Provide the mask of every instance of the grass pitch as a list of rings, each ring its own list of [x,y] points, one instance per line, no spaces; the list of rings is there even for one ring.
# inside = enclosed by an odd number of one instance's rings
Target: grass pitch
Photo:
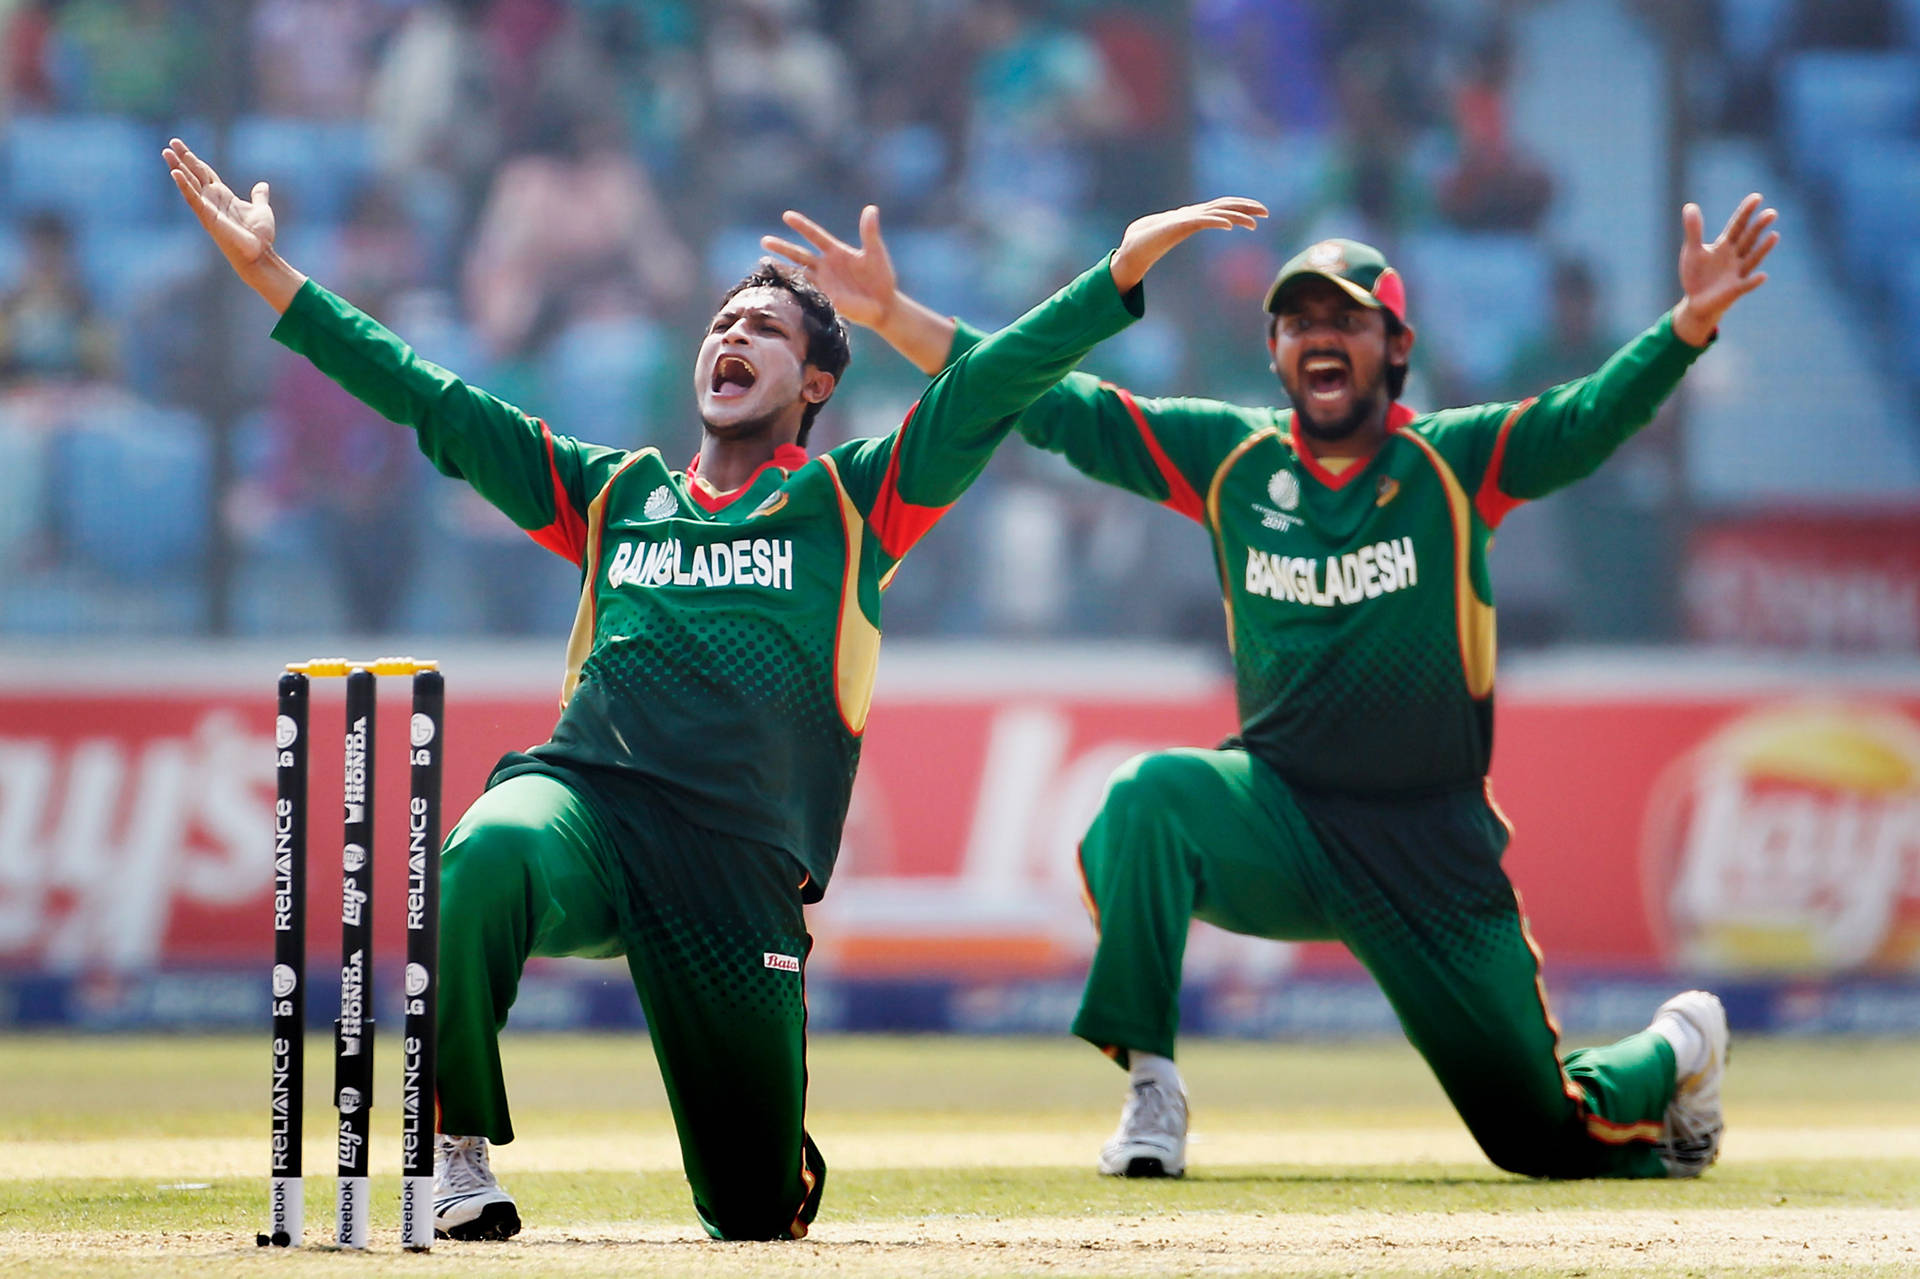
[[[1091,1159],[1116,1116],[1123,1079],[1105,1060],[1071,1041],[816,1037],[811,1057],[811,1126],[830,1164],[826,1201],[811,1238],[795,1245],[711,1244],[695,1226],[656,1069],[644,1041],[628,1037],[508,1037],[507,1062],[521,1140],[495,1153],[495,1169],[518,1200],[529,1228],[511,1244],[440,1244],[426,1257],[398,1250],[396,1069],[383,1057],[376,1095],[374,1248],[364,1256],[331,1250],[332,1177],[308,1176],[308,1247],[295,1254],[253,1246],[265,1216],[265,1043],[259,1038],[23,1038],[0,1044],[0,1275],[749,1275],[926,1276],[1167,1274],[1920,1275],[1920,1098],[1912,1093],[1920,1044],[1741,1040],[1728,1083],[1729,1136],[1720,1165],[1698,1183],[1534,1183],[1486,1165],[1413,1052],[1400,1042],[1324,1047],[1192,1042],[1182,1052],[1195,1107],[1190,1176],[1179,1182],[1129,1182],[1095,1177]],[[331,1169],[330,1051],[318,1038],[308,1047],[308,1169]]]

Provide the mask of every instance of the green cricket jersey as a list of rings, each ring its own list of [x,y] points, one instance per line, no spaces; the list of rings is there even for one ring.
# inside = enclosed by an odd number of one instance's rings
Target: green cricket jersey
[[[1393,405],[1388,439],[1372,457],[1337,474],[1319,464],[1299,441],[1292,410],[1241,407],[1198,399],[1141,399],[1083,373],[1065,379],[1024,414],[1018,428],[1029,441],[1063,455],[1085,474],[1156,500],[1204,525],[1212,535],[1234,661],[1242,739],[1286,780],[1312,789],[1353,794],[1405,793],[1480,783],[1491,755],[1495,633],[1486,555],[1494,532],[1509,509],[1586,476],[1651,417],[1698,354],[1662,319],[1588,377],[1553,388],[1535,399],[1418,414]],[[963,326],[953,345],[956,357],[978,338]]]
[[[1021,410],[1140,311],[1139,291],[1122,299],[1104,262],[942,371],[898,429],[882,438],[852,440],[818,456],[785,446],[740,489],[718,495],[690,467],[673,470],[655,448],[627,451],[578,442],[417,356],[386,328],[312,282],[304,285],[272,333],[376,411],[415,430],[423,452],[445,475],[464,479],[536,540],[582,569],[582,591],[568,651],[560,718],[550,741],[506,762],[495,778],[544,768],[583,778],[611,802],[635,785],[664,796],[689,822],[786,849],[807,875],[806,898],[817,899],[833,867],[867,716],[880,636],[882,594],[900,560],[976,477]]]

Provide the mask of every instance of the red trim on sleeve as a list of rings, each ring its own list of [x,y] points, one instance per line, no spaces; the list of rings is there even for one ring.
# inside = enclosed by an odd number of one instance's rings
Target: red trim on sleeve
[[[584,517],[574,508],[556,464],[553,437],[547,424],[542,420],[540,424],[544,441],[553,489],[555,516],[553,521],[542,529],[526,530],[533,541],[578,566],[582,563],[585,549],[586,529]]]
[[[693,501],[709,513],[714,513],[726,507],[751,487],[763,472],[772,466],[788,471],[797,470],[809,461],[808,451],[797,444],[782,444],[777,447],[771,459],[757,467],[742,484],[724,493],[711,489],[705,482],[695,482],[698,475],[700,457],[696,455],[689,463],[685,471],[688,481],[686,488]]]
[[[1204,504],[1193,487],[1172,463],[1155,436],[1143,412],[1129,390],[1103,382],[1103,387],[1115,393],[1132,418],[1155,466],[1168,486],[1169,496],[1163,501],[1163,505],[1199,523],[1205,524]]]
[[[1532,397],[1519,404],[1508,414],[1497,435],[1488,467],[1474,498],[1474,504],[1482,519],[1491,528],[1497,528],[1508,513],[1524,501],[1500,491],[1498,483],[1504,460],[1504,453],[1510,432],[1515,423],[1535,402]]]
[[[899,494],[899,461],[902,442],[919,406],[917,402],[909,411],[895,435],[886,471],[868,519],[887,554],[896,560],[900,559],[932,528],[951,506],[927,506],[907,502]]]

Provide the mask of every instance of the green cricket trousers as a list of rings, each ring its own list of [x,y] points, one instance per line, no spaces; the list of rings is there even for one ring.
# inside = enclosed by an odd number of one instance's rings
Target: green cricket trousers
[[[1407,1033],[1488,1157],[1502,1169],[1543,1178],[1666,1176],[1656,1149],[1675,1074],[1672,1049],[1658,1034],[1642,1031],[1612,1045],[1560,1055],[1534,946],[1517,896],[1500,865],[1509,832],[1483,787],[1407,799],[1307,796],[1243,750],[1183,749],[1135,758],[1117,772],[1081,847],[1081,866],[1099,938],[1074,1032],[1125,1063],[1128,1049],[1173,1056],[1183,955],[1191,917],[1243,934],[1288,941],[1336,940],[1345,944],[1379,983]]]
[[[529,956],[626,957],[670,1101],[697,1214],[711,1236],[729,1239],[801,1238],[817,1211],[826,1168],[803,1125],[806,1088],[804,963],[809,945],[794,862],[777,848],[686,823],[663,801],[604,804],[583,784],[545,773],[520,773],[493,784],[468,811],[447,841],[442,864],[438,1092],[440,1131],[508,1143],[514,1136],[497,1043]]]

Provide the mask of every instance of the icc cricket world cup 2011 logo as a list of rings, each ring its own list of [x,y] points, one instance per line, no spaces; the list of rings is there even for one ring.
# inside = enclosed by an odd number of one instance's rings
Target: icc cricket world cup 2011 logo
[[[1920,724],[1890,707],[1839,703],[1768,706],[1739,717],[1666,768],[1649,802],[1643,847],[1646,898],[1669,962],[1691,969],[1759,974],[1908,973],[1920,968]]]

